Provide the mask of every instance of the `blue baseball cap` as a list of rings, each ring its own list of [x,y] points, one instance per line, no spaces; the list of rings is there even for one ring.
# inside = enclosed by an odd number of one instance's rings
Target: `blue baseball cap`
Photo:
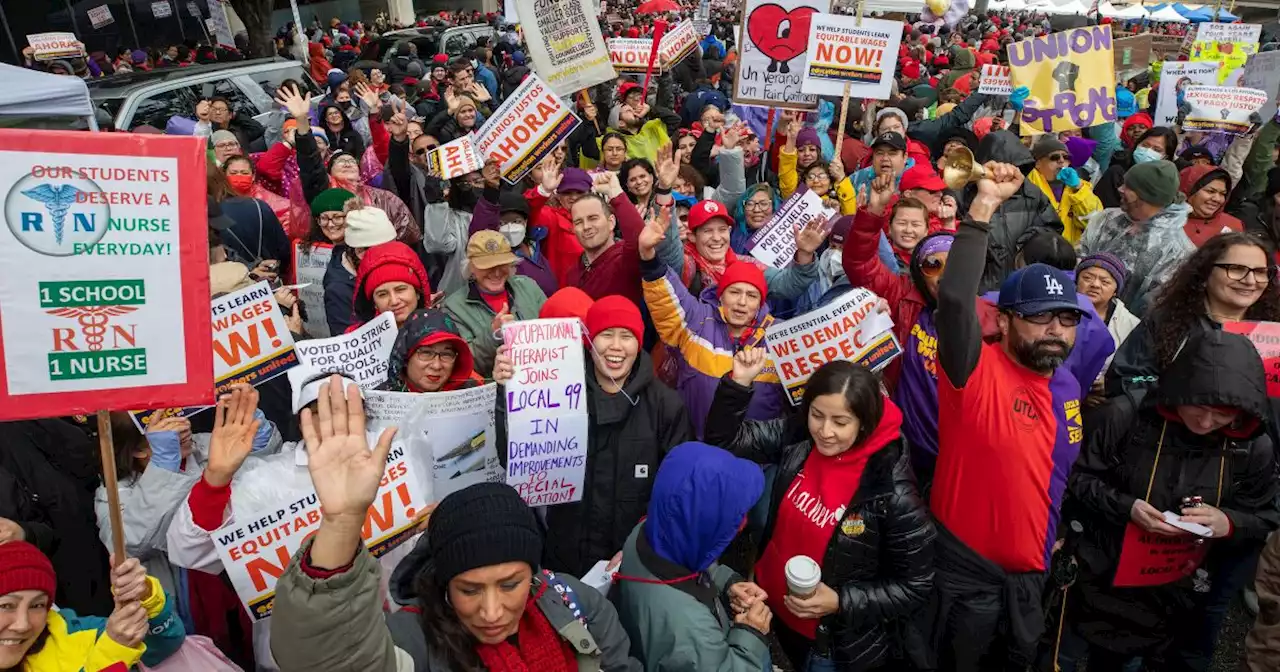
[[[998,301],[998,307],[1026,316],[1061,310],[1073,310],[1085,316],[1090,316],[1086,311],[1081,310],[1077,302],[1074,281],[1063,271],[1043,263],[1034,263],[1010,274],[1001,285]]]
[[[1134,94],[1122,85],[1117,85],[1116,90],[1116,115],[1118,119],[1126,119],[1138,112],[1137,100]]]

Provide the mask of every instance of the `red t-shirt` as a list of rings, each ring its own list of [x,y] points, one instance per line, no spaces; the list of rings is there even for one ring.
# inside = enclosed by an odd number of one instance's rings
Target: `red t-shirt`
[[[938,367],[939,449],[929,506],[938,521],[974,551],[1011,573],[1045,570],[1044,546],[1053,506],[1049,485],[1054,469],[1053,455],[1058,426],[1048,379],[1014,362],[999,344],[984,344],[977,364],[963,389],[954,388],[943,367]]]

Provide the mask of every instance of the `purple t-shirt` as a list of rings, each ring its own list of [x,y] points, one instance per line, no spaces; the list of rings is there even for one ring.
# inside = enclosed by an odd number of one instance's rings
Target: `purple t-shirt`
[[[894,401],[902,410],[904,416],[902,430],[910,445],[912,462],[916,469],[931,472],[937,456],[938,445],[937,335],[932,308],[925,308],[919,314],[917,321],[912,327],[906,342],[902,346],[904,350],[902,366],[898,384],[893,397]]]

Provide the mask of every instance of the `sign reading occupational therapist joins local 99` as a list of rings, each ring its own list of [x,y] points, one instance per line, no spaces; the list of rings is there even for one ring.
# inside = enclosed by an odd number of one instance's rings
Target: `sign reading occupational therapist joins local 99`
[[[208,278],[205,143],[197,138],[0,130],[0,194],[4,194],[3,223],[0,230],[0,367],[0,420],[145,408],[206,405],[214,403]]]

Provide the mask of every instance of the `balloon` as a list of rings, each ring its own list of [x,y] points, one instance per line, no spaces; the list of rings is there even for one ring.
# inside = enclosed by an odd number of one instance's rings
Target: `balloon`
[[[937,17],[942,17],[950,6],[951,4],[951,0],[927,0],[926,4],[931,13]]]

